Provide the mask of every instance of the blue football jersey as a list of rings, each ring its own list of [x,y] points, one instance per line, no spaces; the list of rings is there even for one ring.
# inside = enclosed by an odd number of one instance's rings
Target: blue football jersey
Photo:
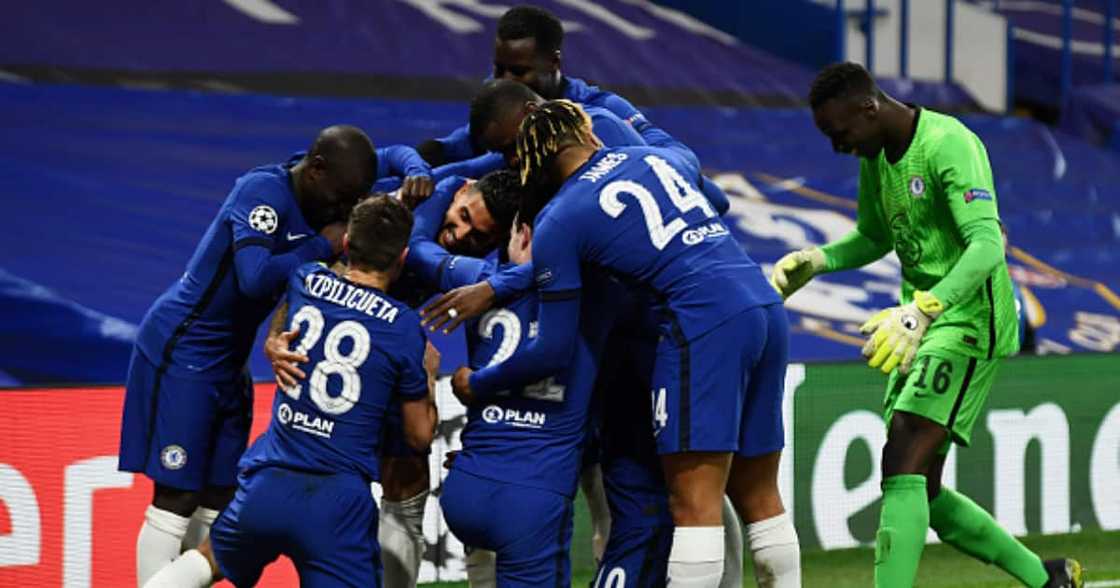
[[[155,301],[142,320],[136,343],[147,358],[174,376],[208,380],[225,380],[239,373],[248,358],[258,327],[278,302],[286,272],[278,277],[274,290],[251,296],[239,282],[234,260],[235,252],[246,246],[264,246],[272,255],[294,253],[293,266],[315,260],[328,258],[332,254],[330,244],[307,224],[296,201],[289,170],[298,159],[288,163],[258,167],[239,178],[196,248],[183,275]]]
[[[477,401],[468,409],[468,421],[462,433],[463,450],[452,466],[480,477],[557,492],[569,497],[575,494],[583,450],[589,433],[589,411],[600,357],[612,324],[608,318],[587,315],[581,319],[579,343],[567,368],[552,378],[514,390],[504,390]],[[476,370],[505,361],[536,335],[536,317],[540,302],[535,291],[529,291],[503,306],[491,310],[468,326],[467,341],[471,367]],[[605,307],[622,286],[595,272],[588,272],[584,292],[591,303]]]
[[[272,466],[324,473],[353,472],[372,480],[379,479],[379,452],[385,411],[395,396],[407,400],[424,398],[428,393],[427,376],[423,366],[426,338],[418,314],[406,305],[376,289],[358,285],[338,276],[320,263],[302,265],[290,278],[288,294],[289,329],[300,328],[300,337],[296,349],[307,354],[311,362],[302,367],[309,376],[294,389],[277,389],[269,428],[246,453],[240,465],[246,471]]]
[[[581,266],[599,266],[651,295],[663,304],[662,335],[672,335],[675,329],[690,341],[738,313],[756,306],[782,302],[754,261],[749,258],[730,233],[707,198],[700,191],[700,171],[675,151],[651,147],[601,148],[569,178],[537,217],[533,244],[535,277],[540,292],[559,299],[581,289]]]

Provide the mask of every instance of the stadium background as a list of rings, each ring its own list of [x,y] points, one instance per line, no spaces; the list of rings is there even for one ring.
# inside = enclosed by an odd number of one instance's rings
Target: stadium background
[[[318,127],[339,122],[359,124],[381,145],[419,142],[463,124],[470,95],[487,72],[494,21],[508,6],[492,2],[417,0],[349,2],[231,0],[184,3],[122,1],[108,5],[51,0],[12,7],[0,43],[0,189],[7,214],[0,241],[0,418],[0,585],[129,585],[135,532],[150,489],[145,479],[115,472],[122,381],[132,337],[147,306],[177,275],[235,178],[247,169],[302,149]],[[789,250],[833,239],[853,227],[857,161],[833,155],[802,104],[815,68],[841,56],[871,65],[890,93],[958,115],[986,141],[995,173],[1002,215],[1010,233],[1009,261],[1034,330],[1035,355],[1008,361],[977,429],[978,440],[949,470],[962,487],[1015,533],[1087,533],[1104,539],[1115,579],[1120,574],[1120,328],[1120,99],[1108,22],[1118,28],[1113,1],[1059,2],[832,1],[676,2],[558,0],[540,3],[563,17],[567,31],[563,71],[617,91],[642,106],[652,120],[692,147],[733,201],[728,224],[754,258],[767,265]],[[883,380],[857,363],[857,324],[895,299],[899,264],[893,255],[865,269],[818,280],[788,302],[794,329],[787,403],[790,445],[782,484],[807,551],[854,547],[871,543],[878,508],[875,457],[885,438],[877,415]],[[443,529],[433,500],[425,523],[430,552],[421,574],[428,580],[462,578],[461,546]],[[456,444],[463,411],[444,393],[437,455]],[[259,381],[257,429],[267,424],[268,366],[255,355],[251,367]],[[583,520],[572,550],[577,572],[591,566]],[[460,339],[437,340],[449,371],[462,357]],[[264,585],[291,581],[290,570],[279,568]]]

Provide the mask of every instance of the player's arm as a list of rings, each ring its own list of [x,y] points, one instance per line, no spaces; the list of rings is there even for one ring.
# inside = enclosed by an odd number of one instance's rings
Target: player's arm
[[[990,165],[982,144],[969,135],[955,133],[946,135],[934,153],[931,164],[939,181],[954,223],[965,245],[964,251],[954,266],[930,291],[944,310],[973,294],[1005,258]]]
[[[700,168],[699,159],[691,149],[664,130],[654,125],[635,107],[627,100],[620,96],[611,94],[602,105],[618,117],[632,126],[648,145],[670,149],[678,153],[698,169]]]
[[[455,177],[445,179],[438,184],[432,196],[415,208],[414,219],[405,265],[406,269],[415,273],[424,283],[437,288],[441,271],[451,256],[444,248],[437,243],[436,239],[444,218],[456,192],[464,186],[465,182],[464,178]]]
[[[422,329],[419,329],[420,345],[405,358],[401,371],[400,386],[403,429],[406,442],[415,450],[423,452],[429,447],[434,437],[439,418],[435,402],[435,387],[438,374],[440,359],[439,353],[423,335]]]
[[[378,167],[376,177],[381,178],[396,176],[404,178],[401,185],[401,199],[411,208],[429,196],[434,188],[433,171],[430,166],[413,147],[404,145],[393,145],[376,149]]]
[[[771,285],[786,299],[819,274],[861,267],[881,258],[891,251],[892,245],[877,204],[879,192],[878,178],[867,162],[861,159],[860,168],[857,225],[854,230],[837,240],[820,247],[814,247],[793,252],[784,256],[775,264],[771,278]]]
[[[299,338],[300,332],[299,326],[295,326],[290,330],[285,330],[287,323],[289,306],[286,299],[280,302],[274,311],[263,346],[263,351],[266,357],[270,361],[277,383],[284,388],[289,388],[298,384],[298,381],[306,378],[306,374],[299,368],[299,364],[310,362],[309,358],[305,354],[296,352],[291,349],[292,342]],[[345,269],[345,265],[341,261],[337,261],[329,268],[335,273],[341,275]],[[299,281],[303,277],[297,272],[292,275],[291,281]],[[298,287],[298,284],[289,283],[289,288]]]
[[[962,133],[953,133],[945,136],[931,155],[930,164],[936,181],[942,189],[936,192],[944,197],[955,227],[965,244],[965,249],[949,272],[929,291],[915,291],[912,302],[882,311],[860,328],[863,333],[871,335],[863,350],[864,355],[870,358],[869,365],[887,374],[897,366],[902,374],[908,372],[926,331],[944,311],[975,292],[1004,258],[991,172],[986,153],[978,139]]]
[[[253,298],[259,298],[270,295],[283,285],[292,271],[302,264],[317,260],[327,259],[341,251],[342,236],[345,232],[345,224],[335,223],[324,228],[321,234],[305,238],[300,246],[289,252],[281,254],[273,254],[272,249],[277,237],[276,232],[281,225],[283,207],[278,204],[280,196],[269,198],[268,194],[276,188],[270,184],[251,180],[238,186],[231,215],[234,267],[239,288],[246,295]]]
[[[469,125],[465,125],[456,129],[450,134],[444,137],[425,141],[417,146],[418,153],[433,167],[464,160],[479,155],[471,142]]]
[[[501,390],[506,390],[539,381],[560,371],[570,362],[578,337],[581,292],[580,262],[576,240],[556,222],[547,218],[538,224],[537,231],[533,238],[533,250],[539,290],[538,334],[507,360],[471,374],[462,373],[465,368],[456,373],[453,385],[459,384],[457,393],[466,391],[465,397],[479,399],[486,398]]]
[[[433,170],[433,176],[437,182],[449,177],[456,176],[471,178],[480,178],[488,173],[505,168],[506,164],[503,156],[499,153],[488,153],[460,161],[441,165]]]
[[[608,110],[597,108],[591,110],[590,116],[592,123],[592,130],[605,147],[616,147],[639,146],[648,144],[642,136],[629,124]]]

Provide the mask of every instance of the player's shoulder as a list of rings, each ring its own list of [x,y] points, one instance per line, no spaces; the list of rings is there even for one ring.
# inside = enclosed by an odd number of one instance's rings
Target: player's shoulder
[[[927,109],[921,109],[919,125],[921,141],[924,149],[935,154],[940,153],[948,149],[954,149],[980,140],[961,120],[953,116]]]
[[[463,176],[457,175],[451,175],[438,181],[433,191],[433,195],[440,194],[453,194],[461,188],[469,179]]]
[[[289,173],[287,167],[282,164],[268,164],[251,169],[236,180],[232,194],[235,199],[255,202],[262,201],[270,205],[285,208],[290,200],[291,187],[289,181]]]

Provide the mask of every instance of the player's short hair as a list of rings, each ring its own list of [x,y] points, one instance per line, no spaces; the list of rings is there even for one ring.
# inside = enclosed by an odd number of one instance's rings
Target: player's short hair
[[[603,145],[594,134],[590,117],[577,103],[563,99],[546,101],[537,109],[527,114],[520,126],[516,145],[520,169],[520,178],[523,185],[537,184],[536,180],[552,157],[563,148],[575,144],[587,145],[598,149]]]
[[[485,83],[481,90],[475,95],[470,104],[469,126],[470,130],[470,140],[477,149],[480,145],[481,135],[490,124],[497,121],[513,109],[522,105],[540,98],[534,91],[524,84],[510,80],[492,80]]]
[[[474,188],[480,191],[485,205],[499,231],[503,233],[508,232],[517,213],[522,197],[523,189],[516,173],[509,170],[498,170],[487,174],[477,181]]]
[[[349,220],[348,231],[349,242],[348,251],[349,261],[351,265],[376,271],[385,271],[390,270],[408,243],[413,223],[412,213],[403,203],[383,193],[376,193],[363,200],[354,207]]]
[[[497,39],[507,41],[531,38],[535,40],[535,45],[538,55],[549,56],[561,49],[564,34],[561,22],[557,17],[546,10],[535,6],[522,5],[511,8],[499,18],[497,30]]]
[[[831,99],[855,96],[875,96],[878,92],[878,88],[871,75],[861,64],[850,62],[829,64],[818,74],[812,83],[809,95],[810,108],[816,109]]]

